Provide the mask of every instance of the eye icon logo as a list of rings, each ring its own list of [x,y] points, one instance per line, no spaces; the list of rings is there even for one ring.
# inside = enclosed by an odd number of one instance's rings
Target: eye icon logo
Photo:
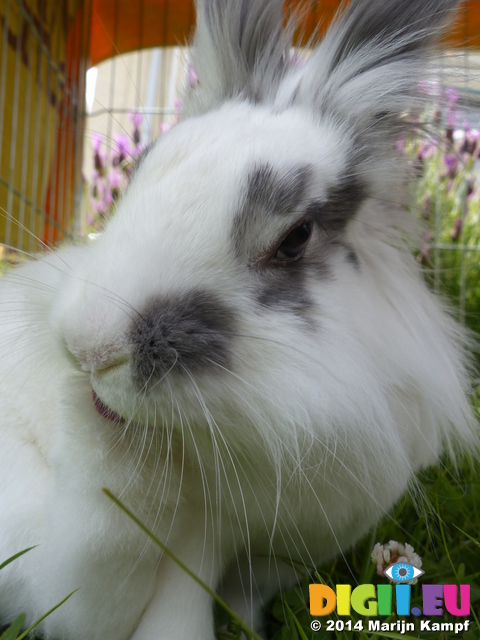
[[[384,573],[388,578],[394,582],[399,583],[407,583],[415,579],[424,574],[424,571],[412,565],[405,563],[394,563],[387,568]]]

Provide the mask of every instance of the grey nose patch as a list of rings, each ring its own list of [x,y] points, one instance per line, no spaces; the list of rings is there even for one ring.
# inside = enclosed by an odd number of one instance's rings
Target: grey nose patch
[[[206,292],[195,290],[177,297],[152,299],[141,312],[141,317],[136,320],[130,331],[129,340],[132,347],[132,359],[134,380],[141,386],[149,384],[168,374],[177,375],[188,375],[187,372],[197,374],[204,371],[223,373],[223,367],[230,368],[232,337],[236,324],[235,313],[215,296]]]

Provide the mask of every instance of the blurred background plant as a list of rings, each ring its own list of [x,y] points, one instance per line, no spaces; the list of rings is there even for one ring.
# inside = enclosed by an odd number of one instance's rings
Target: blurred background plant
[[[96,132],[91,135],[93,151],[93,168],[90,181],[86,180],[89,199],[86,219],[88,232],[95,232],[99,230],[112,212],[116,202],[127,184],[135,162],[141,153],[144,147],[141,142],[140,128],[143,118],[141,114],[129,111],[127,115],[133,129],[130,135],[126,130],[123,134],[114,133],[111,148],[100,133]]]
[[[448,87],[438,96],[444,105],[443,113],[436,105],[425,117],[433,124],[436,135],[432,135],[421,141],[402,141],[399,146],[411,159],[418,177],[415,186],[413,210],[425,224],[423,246],[417,254],[417,261],[424,266],[426,279],[433,289],[447,297],[459,320],[476,332],[480,331],[480,131],[472,126],[465,112],[458,107],[459,93],[452,87]],[[438,88],[434,85],[429,91],[438,92]]]

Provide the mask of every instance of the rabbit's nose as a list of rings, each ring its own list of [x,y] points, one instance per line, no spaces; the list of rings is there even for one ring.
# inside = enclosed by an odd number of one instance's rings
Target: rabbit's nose
[[[128,338],[132,351],[131,368],[133,377],[140,388],[151,383],[155,383],[170,374],[187,376],[210,369],[216,373],[232,367],[232,337],[237,331],[237,314],[219,298],[210,292],[195,289],[173,297],[157,297],[150,299],[142,310],[141,319],[132,326]]]
[[[66,343],[67,350],[75,360],[83,371],[88,372],[96,372],[108,369],[128,362],[129,358],[129,354],[125,348],[121,346],[112,344],[105,344],[89,347]]]

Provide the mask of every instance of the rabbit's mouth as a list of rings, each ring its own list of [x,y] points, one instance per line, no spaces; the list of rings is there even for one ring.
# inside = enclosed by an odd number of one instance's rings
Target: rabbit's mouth
[[[105,418],[117,424],[125,424],[125,419],[123,418],[113,410],[103,403],[102,401],[92,388],[92,396],[95,407],[100,415]]]

